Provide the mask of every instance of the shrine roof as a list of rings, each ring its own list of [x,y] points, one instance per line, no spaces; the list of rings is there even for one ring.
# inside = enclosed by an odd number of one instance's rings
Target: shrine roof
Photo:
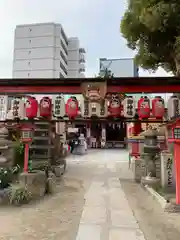
[[[79,86],[84,82],[107,82],[107,85],[111,86],[115,85],[120,86],[148,86],[157,85],[155,86],[179,85],[180,87],[180,78],[178,77],[125,77],[121,78],[113,78],[109,79],[93,78],[87,78],[77,79],[73,78],[55,79],[51,79],[47,78],[39,79],[0,79],[0,86],[52,86]]]

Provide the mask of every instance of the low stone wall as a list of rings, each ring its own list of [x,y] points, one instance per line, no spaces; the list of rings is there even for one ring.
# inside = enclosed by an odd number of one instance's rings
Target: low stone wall
[[[131,164],[133,173],[133,177],[135,181],[140,183],[142,175],[142,169],[143,161],[140,159],[132,158]]]
[[[25,173],[20,174],[19,180],[20,184],[22,184],[26,186],[28,191],[31,193],[33,199],[36,199],[41,197],[44,196],[46,190],[46,186],[47,180],[46,175],[44,171],[35,171],[37,172]]]

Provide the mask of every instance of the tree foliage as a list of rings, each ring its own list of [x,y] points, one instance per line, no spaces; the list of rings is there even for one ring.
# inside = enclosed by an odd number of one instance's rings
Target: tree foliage
[[[129,0],[127,9],[125,13],[121,22],[121,32],[123,36],[127,41],[128,47],[132,49],[137,51],[135,58],[136,64],[140,66],[145,69],[151,70],[155,70],[159,67],[162,67],[165,71],[170,72],[174,74],[180,75],[180,0]]]

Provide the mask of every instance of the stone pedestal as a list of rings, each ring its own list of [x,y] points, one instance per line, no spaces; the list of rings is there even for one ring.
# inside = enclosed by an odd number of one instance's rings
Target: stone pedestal
[[[56,166],[52,166],[53,170],[54,173],[56,177],[61,177],[63,174],[65,170],[65,166],[63,165],[60,165]]]
[[[153,188],[155,188],[159,187],[160,183],[160,179],[159,179],[155,177],[146,176],[141,178],[141,182],[143,185],[147,185]]]
[[[49,171],[49,176],[47,180],[48,188],[48,192],[49,194],[53,194],[56,193],[57,189],[56,181],[56,177],[54,173],[50,172]]]
[[[73,154],[82,155],[86,154],[86,151],[85,146],[80,145],[78,146],[74,149]]]
[[[31,194],[33,199],[37,199],[44,196],[46,188],[47,181],[45,172],[43,171],[35,171],[37,172],[25,173],[20,174],[19,180],[22,184],[26,185],[26,186],[28,190]]]
[[[134,157],[132,160],[132,165],[133,177],[136,182],[141,182],[142,170],[142,160],[138,159],[137,161]]]

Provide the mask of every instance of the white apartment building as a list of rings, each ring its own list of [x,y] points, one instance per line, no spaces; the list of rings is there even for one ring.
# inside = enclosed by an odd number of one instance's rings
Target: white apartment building
[[[84,71],[85,73],[85,49],[80,47],[80,42],[78,38],[75,38],[73,37],[68,39],[68,61],[67,59],[68,65],[68,77],[71,78],[76,78],[81,77],[79,78],[84,78],[85,76]]]
[[[82,77],[81,70],[83,69],[85,72],[85,66],[82,68],[80,61],[80,53],[81,49],[77,49],[72,53],[72,46],[79,46],[79,42],[78,38],[72,38],[69,41],[61,24],[49,23],[36,23],[38,24],[22,25],[18,25],[15,30],[14,45],[13,72],[13,78],[62,78],[71,77],[73,78]],[[78,59],[78,64],[74,64],[76,63],[75,59]],[[70,66],[67,66],[69,62]],[[78,76],[77,71],[79,74]]]

